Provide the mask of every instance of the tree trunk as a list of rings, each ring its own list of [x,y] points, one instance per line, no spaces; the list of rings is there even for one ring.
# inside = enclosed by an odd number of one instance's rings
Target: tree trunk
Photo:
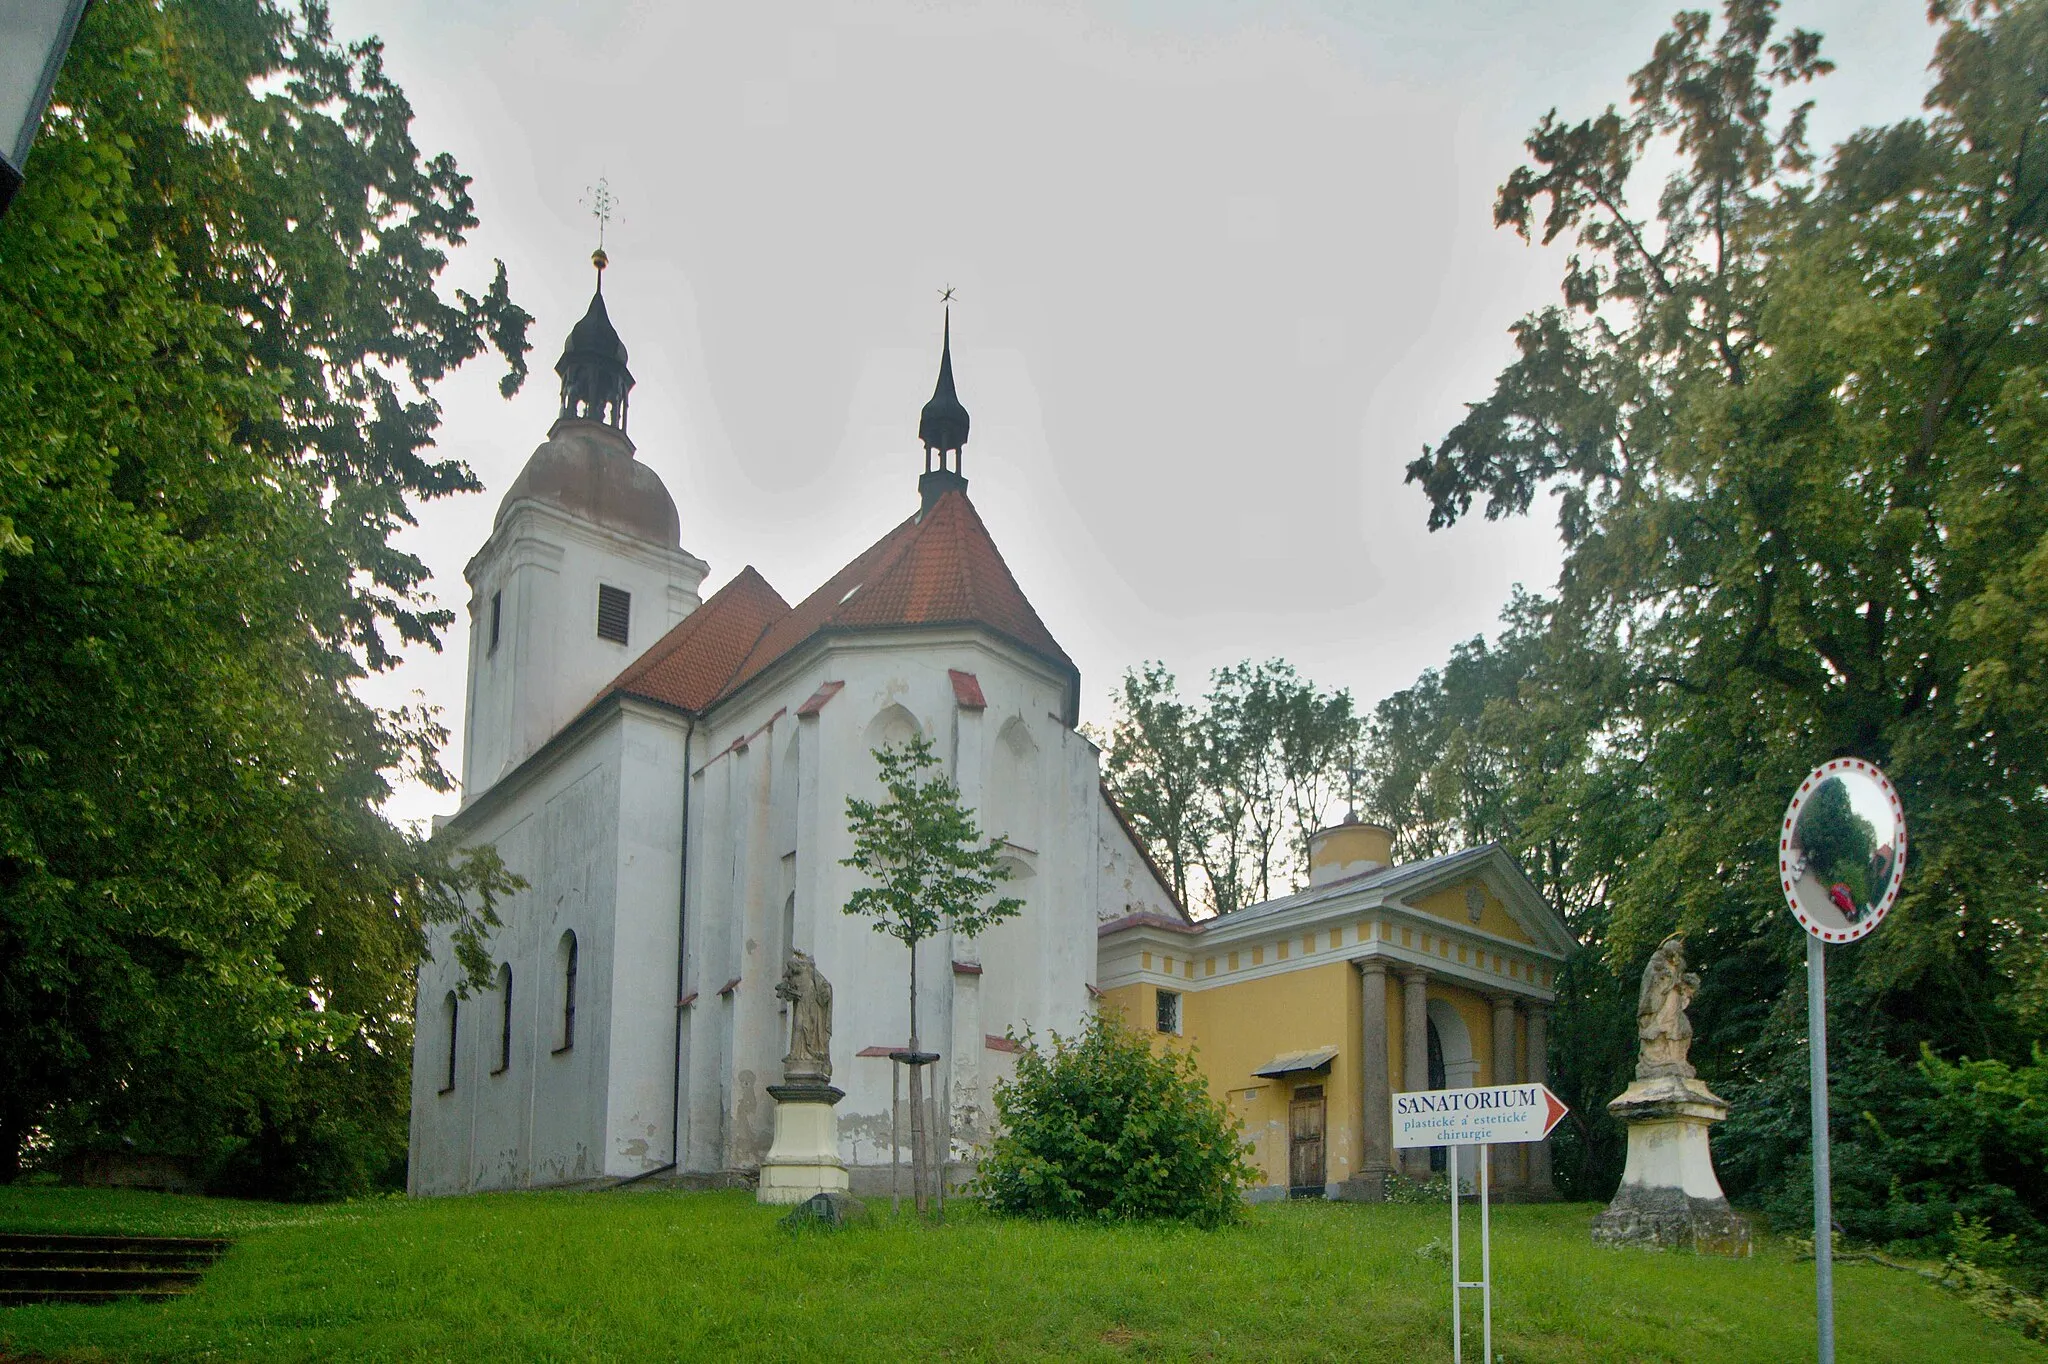
[[[923,1096],[922,1065],[913,1059],[910,1074],[910,1098],[912,1133],[912,1187],[914,1208],[921,1216],[926,1210],[927,1137]],[[909,1048],[914,1057],[921,1052],[917,1015],[917,996],[916,943],[914,939],[910,944],[910,1029]]]

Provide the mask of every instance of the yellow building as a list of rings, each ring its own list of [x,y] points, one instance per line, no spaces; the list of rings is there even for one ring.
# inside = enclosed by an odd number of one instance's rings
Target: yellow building
[[[1240,1121],[1267,1186],[1259,1194],[1377,1199],[1392,1170],[1423,1178],[1442,1152],[1390,1150],[1392,1092],[1545,1080],[1548,1018],[1557,970],[1576,945],[1568,929],[1503,847],[1492,844],[1414,863],[1390,866],[1391,834],[1376,825],[1346,823],[1315,835],[1308,890],[1199,922],[1145,912],[1106,923],[1099,929],[1098,978],[1104,1004],[1171,1045],[1191,1046],[1213,1092]],[[1495,1148],[1494,1180],[1525,1198],[1553,1197],[1548,1145]]]

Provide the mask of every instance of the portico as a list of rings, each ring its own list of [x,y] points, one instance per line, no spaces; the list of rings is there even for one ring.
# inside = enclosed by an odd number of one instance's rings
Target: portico
[[[1422,1180],[1444,1163],[1441,1151],[1392,1151],[1390,1102],[1394,1091],[1544,1080],[1555,975],[1574,945],[1568,930],[1502,846],[1492,844],[1409,864],[1391,864],[1391,836],[1374,825],[1344,824],[1318,834],[1312,846],[1310,887],[1301,893],[1193,924],[1156,915],[1129,915],[1100,929],[1098,962],[1104,1002],[1169,1046],[1192,1046],[1214,1094],[1239,1118],[1267,1181],[1265,1196],[1381,1197],[1390,1172]],[[1554,1197],[1548,1145],[1495,1150],[1494,1183],[1525,1198]]]

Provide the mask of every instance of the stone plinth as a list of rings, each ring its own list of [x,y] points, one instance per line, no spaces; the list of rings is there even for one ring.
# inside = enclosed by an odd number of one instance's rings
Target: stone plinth
[[[1731,1210],[1715,1174],[1710,1153],[1709,1128],[1727,1116],[1728,1106],[1696,1078],[1669,1075],[1635,1081],[1607,1107],[1628,1125],[1628,1156],[1623,1181],[1608,1209],[1594,1219],[1592,1235],[1596,1243],[1677,1249],[1736,1256],[1750,1254],[1749,1224]]]
[[[845,1193],[849,1188],[849,1175],[838,1153],[835,1105],[843,1096],[843,1091],[828,1084],[801,1083],[767,1086],[776,1103],[774,1135],[771,1148],[761,1165],[757,1199],[760,1203],[790,1205],[802,1203],[821,1193]]]

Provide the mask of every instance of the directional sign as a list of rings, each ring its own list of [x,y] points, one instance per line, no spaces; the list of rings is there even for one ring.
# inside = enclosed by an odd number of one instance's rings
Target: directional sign
[[[1393,1097],[1393,1147],[1400,1148],[1541,1141],[1569,1110],[1543,1083],[1477,1087],[1396,1093]]]

